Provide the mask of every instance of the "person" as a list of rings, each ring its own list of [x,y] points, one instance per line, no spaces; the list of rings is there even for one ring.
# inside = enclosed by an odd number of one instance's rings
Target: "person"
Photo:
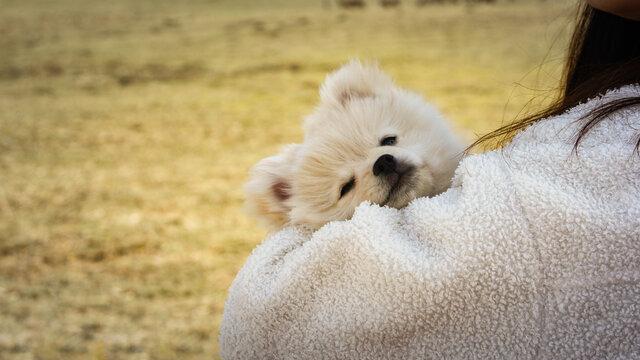
[[[501,149],[465,157],[459,165],[450,190],[433,198],[420,198],[400,210],[365,203],[359,206],[350,221],[330,223],[314,233],[292,226],[272,236],[254,250],[230,287],[220,330],[221,356],[226,359],[310,359],[333,358],[355,359],[482,358],[640,358],[640,2],[632,0],[592,1],[583,4],[570,46],[561,97],[547,109],[481,137],[476,144],[505,137],[511,141]]]

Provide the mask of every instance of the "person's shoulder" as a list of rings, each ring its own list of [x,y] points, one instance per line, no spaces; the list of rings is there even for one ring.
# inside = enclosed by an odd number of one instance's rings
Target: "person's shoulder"
[[[612,90],[581,103],[561,114],[540,120],[521,131],[513,139],[503,150],[510,153],[529,152],[535,147],[561,146],[570,152],[573,151],[578,134],[593,113],[607,104],[618,100],[640,96],[640,84],[631,84]],[[614,112],[608,115],[591,128],[585,137],[581,141],[581,146],[588,148],[598,144],[605,144],[618,143],[626,145],[629,139],[637,136],[637,129],[640,124],[640,106],[630,106]]]
[[[578,105],[559,115],[540,120],[520,132],[503,148],[469,156],[462,160],[453,179],[453,187],[461,186],[464,182],[468,185],[473,182],[493,184],[500,178],[497,174],[503,172],[509,174],[509,178],[523,176],[554,178],[565,176],[573,176],[583,172],[585,176],[597,178],[596,174],[591,174],[585,164],[591,161],[597,163],[610,162],[613,157],[622,165],[634,151],[634,146],[638,140],[638,129],[640,129],[640,106],[631,106],[612,113],[592,127],[581,140],[578,147],[575,146],[578,135],[589,115],[603,105],[615,100],[640,96],[640,85],[636,84],[622,87],[608,92]]]
[[[593,97],[579,104],[573,108],[569,109],[566,113],[580,118],[587,116],[595,109],[613,101],[640,96],[640,84],[629,84],[615,89],[609,90],[603,93]]]

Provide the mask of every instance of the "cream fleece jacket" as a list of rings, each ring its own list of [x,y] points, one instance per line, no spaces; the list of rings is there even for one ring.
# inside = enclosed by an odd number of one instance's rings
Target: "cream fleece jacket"
[[[560,116],[540,121],[522,132],[504,149],[466,157],[458,167],[451,190],[433,198],[420,198],[400,210],[363,203],[350,221],[330,223],[314,233],[298,228],[288,228],[265,240],[249,257],[230,289],[220,330],[221,355],[225,359],[325,359],[521,358],[640,358],[640,157],[633,149],[640,133],[640,108],[619,111],[597,125],[581,142],[576,155],[572,150],[580,118],[601,102],[621,96],[640,95],[640,86],[627,86],[581,105]]]

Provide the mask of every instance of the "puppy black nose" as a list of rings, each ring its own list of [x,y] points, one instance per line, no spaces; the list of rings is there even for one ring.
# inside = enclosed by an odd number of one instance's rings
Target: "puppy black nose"
[[[396,168],[396,160],[392,155],[388,154],[384,154],[377,159],[373,166],[373,175],[377,176],[382,173],[383,174],[388,174],[392,172],[395,172]]]

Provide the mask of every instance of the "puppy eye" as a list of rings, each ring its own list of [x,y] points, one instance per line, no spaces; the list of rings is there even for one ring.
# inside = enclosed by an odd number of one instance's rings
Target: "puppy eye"
[[[344,184],[343,185],[341,189],[340,198],[341,198],[350,191],[354,188],[355,184],[355,180],[353,177],[350,181]]]
[[[394,136],[389,136],[391,137],[386,137],[381,140],[380,143],[381,146],[390,146],[395,144],[396,142],[396,137]]]

